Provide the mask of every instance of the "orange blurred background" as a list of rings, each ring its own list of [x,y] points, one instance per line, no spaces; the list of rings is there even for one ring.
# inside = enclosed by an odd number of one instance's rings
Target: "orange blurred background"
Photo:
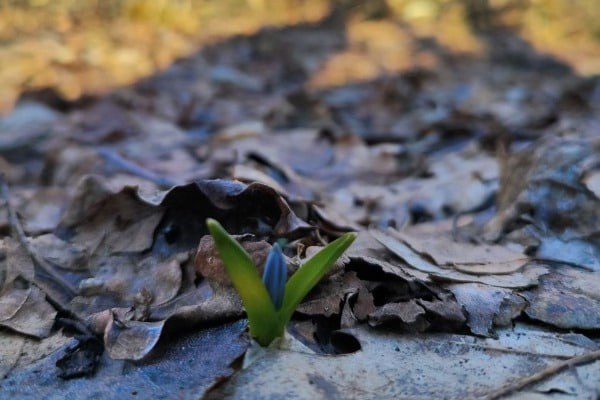
[[[311,86],[323,87],[370,79],[382,74],[397,72],[416,66],[435,67],[436,60],[426,53],[420,55],[409,48],[410,37],[431,38],[454,52],[475,55],[481,51],[481,39],[472,32],[473,10],[490,10],[536,49],[569,64],[578,74],[587,75],[600,73],[600,8],[597,0],[386,0],[369,1],[283,0],[51,0],[1,0],[0,5],[0,113],[10,110],[22,91],[47,87],[56,88],[66,99],[75,99],[86,93],[97,94],[125,85],[164,69],[177,59],[193,53],[203,46],[239,34],[250,34],[263,27],[291,25],[308,21],[316,21],[327,15],[334,5],[348,10],[346,24],[347,46],[327,60],[310,79]]]

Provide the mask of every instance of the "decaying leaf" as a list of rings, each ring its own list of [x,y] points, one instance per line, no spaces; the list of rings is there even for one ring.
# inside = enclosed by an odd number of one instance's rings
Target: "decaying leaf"
[[[61,269],[76,271],[84,270],[88,268],[87,262],[89,257],[86,247],[64,241],[52,234],[45,234],[36,237],[31,240],[32,245],[39,253],[44,255],[44,257],[47,261]]]
[[[110,357],[114,359],[122,359],[137,360],[141,359],[151,351],[159,340],[164,325],[164,321],[153,322],[131,321],[122,321],[114,316],[109,322],[104,335],[104,340],[107,351]]]
[[[348,294],[366,292],[366,289],[353,271],[349,273],[339,273],[330,277],[319,284],[311,292],[303,301],[296,310],[297,313],[313,317],[320,316],[328,318],[334,315],[340,315],[344,300]]]
[[[126,188],[120,193],[112,193],[100,179],[90,176],[80,182],[76,189],[74,197],[63,215],[58,231],[62,232],[60,237],[87,248],[93,253],[108,254],[123,252],[141,252],[151,247],[153,240],[153,233],[162,218],[163,210],[144,203],[137,195],[135,188]]]
[[[13,373],[3,381],[0,391],[0,397],[29,399],[65,397],[86,398],[97,396],[105,398],[141,397],[150,398],[158,396],[169,398],[183,397],[190,398],[201,396],[208,389],[234,372],[230,366],[232,362],[243,354],[249,342],[241,334],[245,325],[242,321],[195,332],[160,345],[149,359],[136,363],[119,360],[113,360],[104,355],[101,359],[97,371],[93,378],[64,380],[56,378],[55,362],[63,355],[63,351],[57,351],[42,359]],[[73,344],[63,346],[64,350]]]
[[[477,245],[466,243],[457,242],[447,237],[425,236],[413,236],[405,232],[390,230],[391,235],[403,242],[420,255],[430,258],[440,267],[450,267],[462,272],[479,275],[500,275],[513,273],[521,269],[528,260],[526,256],[502,246],[481,244]]]
[[[369,315],[369,324],[372,326],[387,325],[403,331],[414,332],[421,332],[427,329],[429,325],[425,318],[426,311],[414,301],[399,303],[389,303],[377,309]]]
[[[476,282],[498,287],[513,288],[525,288],[536,284],[539,277],[547,272],[547,269],[534,263],[529,263],[525,264],[520,259],[518,262],[519,267],[517,271],[509,274],[504,273],[500,274],[496,274],[492,273],[481,275],[477,273],[468,273],[457,270],[453,265],[439,266],[428,260],[403,242],[381,232],[373,231],[370,233],[374,236],[391,251],[412,267],[420,271],[428,274],[431,279],[448,282]],[[506,271],[505,265],[501,265],[501,271]],[[514,266],[509,266],[509,270],[513,270]],[[483,267],[485,264],[475,264]],[[448,241],[452,240],[448,237]]]
[[[12,316],[8,319],[0,321],[0,326],[2,326],[21,333],[39,338],[47,337],[50,334],[57,312],[46,300],[45,295],[36,286],[32,286],[28,292],[26,299]]]
[[[361,350],[351,354],[336,356],[327,356],[286,351],[273,351],[257,361],[249,368],[236,373],[230,381],[210,393],[208,399],[225,398],[247,399],[286,396],[301,399],[360,398],[397,398],[414,399],[446,397],[451,398],[471,398],[480,397],[518,378],[529,375],[559,361],[589,351],[587,347],[563,341],[564,334],[548,333],[533,327],[519,326],[499,331],[497,339],[481,339],[470,336],[446,334],[406,334],[402,335],[359,328],[344,330],[345,334],[354,335],[360,342]],[[596,388],[595,373],[583,373],[583,380],[571,389],[580,396],[589,396]],[[271,380],[284,381],[286,385],[270,385]],[[587,367],[581,366],[575,369],[583,372]],[[592,365],[597,369],[599,361]],[[567,370],[561,376],[570,375]]]
[[[2,379],[14,369],[19,360],[24,343],[26,339],[21,335],[15,334],[3,333],[0,337],[0,379]]]
[[[569,267],[564,267],[541,278],[540,286],[522,293],[529,304],[525,311],[529,317],[561,328],[598,329],[600,325],[600,296],[598,290],[600,283],[600,273],[585,273]]]
[[[61,213],[67,199],[67,194],[65,190],[59,188],[52,187],[36,191],[33,195],[20,205],[19,210],[19,214],[24,218],[24,230],[32,235],[51,231],[56,228],[60,220]]]
[[[23,334],[39,338],[43,338],[49,336],[57,311],[47,302],[45,294],[34,284],[34,268],[33,261],[18,242],[8,238],[3,245],[7,257],[0,265],[4,281],[0,287],[0,326],[4,327]]]
[[[454,295],[457,301],[465,308],[467,315],[467,323],[469,327],[474,334],[488,337],[494,335],[492,329],[495,319],[499,317],[500,312],[500,308],[503,302],[511,293],[509,290],[476,283],[466,283],[462,284],[452,284],[447,287]]]

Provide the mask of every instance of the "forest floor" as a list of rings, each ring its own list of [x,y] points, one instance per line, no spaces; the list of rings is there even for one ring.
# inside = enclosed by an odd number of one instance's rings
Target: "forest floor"
[[[600,389],[600,79],[538,49],[507,25],[479,21],[462,30],[442,24],[436,37],[399,18],[370,19],[336,12],[322,18],[215,41],[145,79],[101,93],[82,87],[76,100],[48,88],[20,92],[0,123],[0,399],[261,398],[511,398],[598,399]],[[352,230],[359,238],[299,307],[288,329],[292,348],[257,351],[249,366],[241,362],[250,345],[243,311],[205,226],[206,218],[215,218],[240,241],[258,265],[262,265],[273,243],[282,238],[290,274],[332,239]]]

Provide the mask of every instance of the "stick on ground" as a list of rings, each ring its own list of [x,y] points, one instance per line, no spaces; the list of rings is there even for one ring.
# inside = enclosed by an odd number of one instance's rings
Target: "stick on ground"
[[[511,383],[493,392],[486,394],[481,398],[485,400],[496,400],[505,397],[523,389],[528,386],[542,381],[566,369],[600,360],[600,350],[597,350],[574,357],[568,359],[552,365],[534,374]]]

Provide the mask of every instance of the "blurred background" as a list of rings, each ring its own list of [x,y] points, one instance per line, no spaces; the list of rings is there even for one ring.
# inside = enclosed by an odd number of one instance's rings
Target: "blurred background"
[[[66,99],[73,100],[87,94],[100,94],[164,70],[177,59],[193,54],[203,47],[239,34],[250,34],[264,28],[319,21],[335,10],[341,10],[345,23],[346,45],[327,59],[309,79],[312,87],[327,87],[371,79],[386,74],[401,72],[414,67],[434,67],[440,58],[431,56],[431,52],[419,52],[409,46],[418,37],[422,46],[441,46],[444,50],[475,57],[482,52],[486,35],[505,35],[508,28],[534,50],[569,66],[579,75],[594,75],[600,73],[600,8],[598,0],[380,0],[364,1],[342,0],[151,0],[0,0],[0,113],[8,113],[23,92],[43,88],[53,88]]]

